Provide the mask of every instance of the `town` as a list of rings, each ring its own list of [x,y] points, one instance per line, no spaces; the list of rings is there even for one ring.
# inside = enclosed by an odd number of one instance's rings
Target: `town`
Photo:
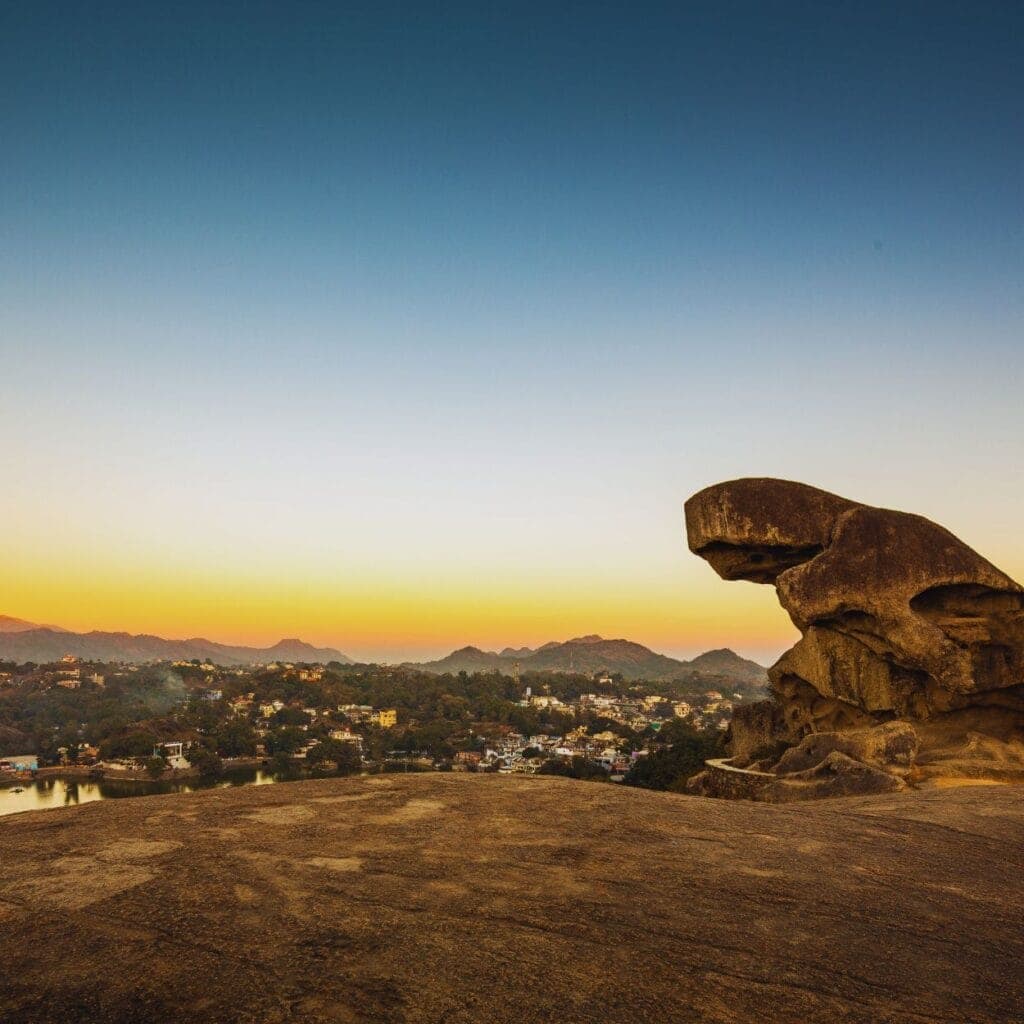
[[[670,788],[717,751],[735,704],[761,696],[757,687],[737,679],[643,682],[608,674],[489,672],[436,675],[407,666],[279,663],[229,668],[196,659],[144,664],[86,662],[68,654],[55,664],[0,664],[0,779],[12,782],[47,774],[154,780],[194,776],[216,777],[237,767],[268,766],[281,775],[403,771],[449,771],[548,774]]]

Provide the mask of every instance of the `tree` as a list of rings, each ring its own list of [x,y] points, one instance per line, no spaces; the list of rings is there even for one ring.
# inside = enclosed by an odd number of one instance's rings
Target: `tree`
[[[349,741],[341,744],[342,749],[335,759],[337,774],[342,775],[348,775],[358,773],[362,768],[361,758],[357,746]]]
[[[310,749],[307,755],[307,761],[314,765],[321,765],[327,763],[333,763],[337,774],[342,775],[352,774],[359,771],[361,767],[361,761],[357,746],[354,742],[326,739]]]
[[[279,725],[296,727],[309,724],[311,720],[309,715],[305,712],[298,708],[289,707],[285,707],[275,713],[274,720]]]
[[[703,769],[705,761],[719,753],[722,741],[721,735],[699,731],[689,724],[680,720],[674,720],[663,727],[658,737],[659,743],[647,756],[637,759],[622,781],[627,785],[659,790],[680,789],[687,779]]]
[[[224,757],[236,757],[253,756],[256,751],[258,738],[250,722],[240,718],[233,718],[224,721],[213,732],[213,740],[218,753]]]
[[[188,752],[188,759],[192,766],[198,770],[200,775],[205,778],[215,778],[221,774],[222,768],[222,761],[215,751],[197,745]]]
[[[118,737],[113,737],[103,743],[101,749],[101,757],[106,758],[144,758],[151,754],[154,747],[159,741],[159,737],[153,732],[140,730],[131,732]]]
[[[569,760],[562,758],[552,758],[544,762],[538,770],[538,774],[559,776],[588,781],[607,781],[609,772],[594,761],[578,756],[574,756]]]
[[[165,758],[159,755],[153,755],[146,759],[145,764],[146,771],[153,779],[157,779],[163,774],[166,769],[167,765]]]
[[[228,712],[223,701],[212,701],[197,697],[192,697],[184,709],[181,717],[184,723],[202,733],[213,733]]]
[[[290,755],[296,753],[306,741],[306,735],[302,730],[292,727],[285,727],[267,735],[267,748],[274,754],[282,753]]]

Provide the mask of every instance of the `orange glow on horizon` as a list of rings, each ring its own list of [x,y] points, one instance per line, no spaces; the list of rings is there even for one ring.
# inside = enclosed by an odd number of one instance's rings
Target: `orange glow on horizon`
[[[337,649],[357,660],[386,661],[435,659],[467,644],[488,650],[541,644],[587,634],[633,640],[661,653],[683,658],[724,646],[767,664],[798,638],[772,587],[721,581],[702,560],[688,554],[677,534],[665,557],[660,539],[651,555],[645,550],[615,552],[618,557],[549,565],[489,564],[452,559],[416,560],[404,551],[373,563],[262,548],[253,555],[241,547],[235,550],[163,545],[76,543],[64,535],[61,543],[45,546],[25,531],[22,544],[12,544],[6,562],[0,613],[82,632],[93,630],[152,634],[171,639],[202,637],[222,643],[266,647],[288,636]],[[1011,558],[1001,561],[1011,576],[1016,568]]]
[[[441,656],[465,644],[491,650],[509,646],[530,646],[592,633],[632,640],[673,656],[691,656],[711,648],[728,647],[766,659],[791,644],[796,634],[770,588],[725,584],[712,577],[696,588],[681,580],[628,581],[617,586],[598,580],[584,587],[576,580],[513,580],[490,588],[469,580],[393,582],[386,580],[270,580],[193,571],[115,571],[92,567],[90,572],[48,575],[23,570],[8,580],[2,613],[82,632],[93,630],[154,634],[175,640],[200,636],[223,643],[266,647],[285,637],[297,637],[319,646],[331,646],[358,660],[416,660]]]

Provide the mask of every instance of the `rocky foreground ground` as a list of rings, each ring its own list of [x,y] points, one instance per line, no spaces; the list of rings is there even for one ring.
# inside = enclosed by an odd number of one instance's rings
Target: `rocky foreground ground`
[[[977,786],[787,806],[718,801],[552,779],[427,775],[319,781],[107,802],[0,818],[0,1021],[7,1022],[397,1022],[527,1024],[531,1022],[1024,1022],[1024,786]]]

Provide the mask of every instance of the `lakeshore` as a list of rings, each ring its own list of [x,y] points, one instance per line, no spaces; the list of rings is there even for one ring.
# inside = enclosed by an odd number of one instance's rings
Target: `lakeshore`
[[[59,809],[92,802],[132,797],[194,792],[200,790],[246,786],[261,786],[303,778],[300,774],[274,772],[258,763],[250,765],[234,766],[215,778],[203,779],[194,772],[181,772],[174,776],[155,780],[123,773],[98,773],[82,768],[45,768],[38,770],[33,778],[15,780],[0,788],[0,817],[30,811]]]

